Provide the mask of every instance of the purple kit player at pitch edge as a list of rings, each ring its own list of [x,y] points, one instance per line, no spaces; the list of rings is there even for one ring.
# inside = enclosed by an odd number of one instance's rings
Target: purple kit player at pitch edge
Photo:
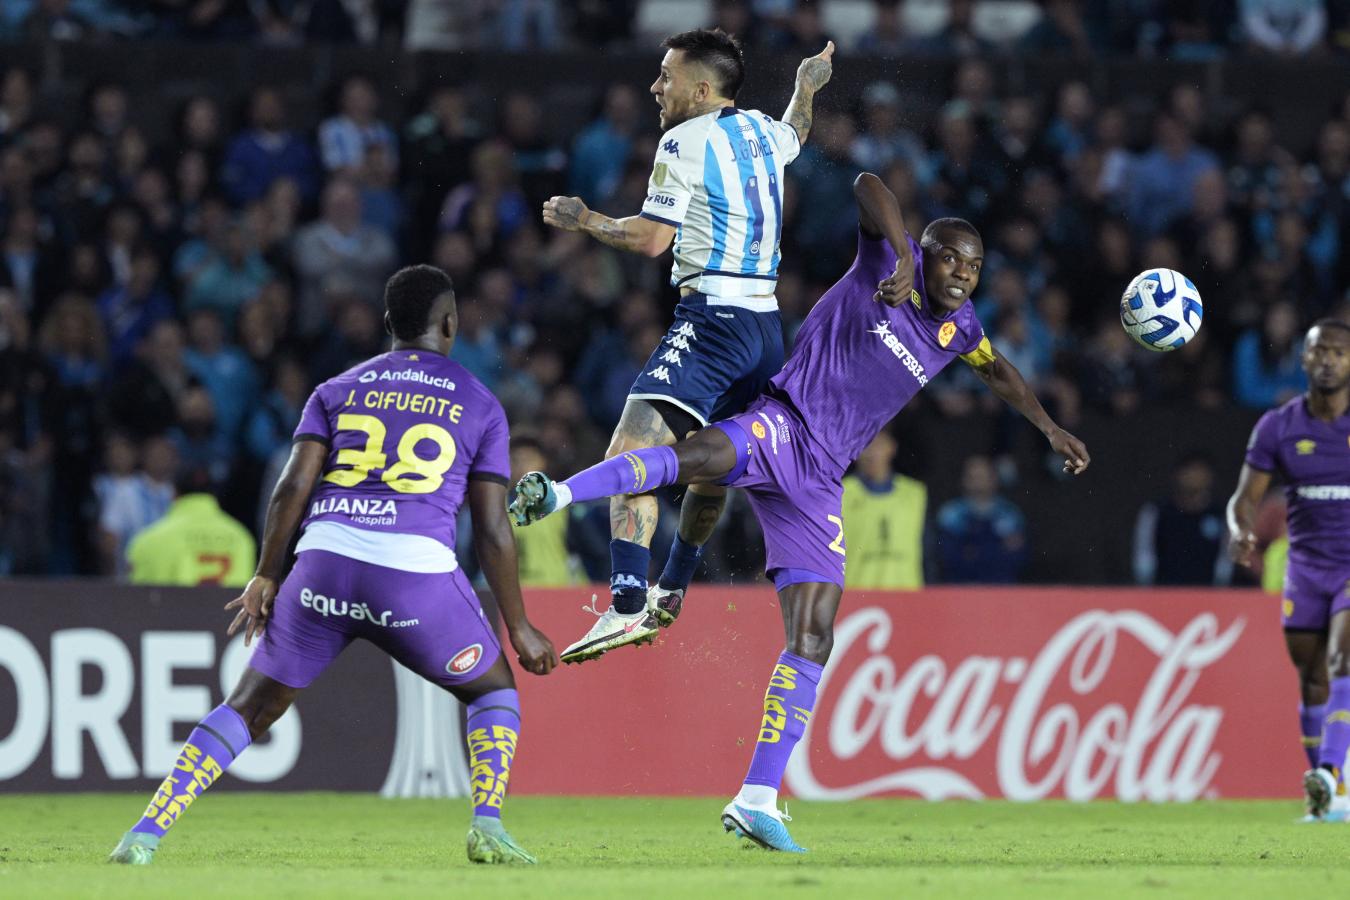
[[[1285,486],[1289,543],[1288,565],[1282,593],[1282,619],[1288,651],[1301,680],[1300,722],[1310,768],[1304,776],[1308,821],[1345,820],[1350,814],[1343,775],[1350,742],[1350,324],[1330,319],[1317,322],[1308,333],[1301,361],[1310,385],[1307,393],[1265,413],[1253,429],[1236,490],[1227,506],[1231,553],[1237,562],[1249,565],[1256,547],[1252,527],[1258,506],[1277,472]]]
[[[232,695],[197,724],[144,814],[113,852],[110,861],[145,865],[172,824],[355,638],[363,638],[466,704],[473,812],[466,851],[475,863],[535,862],[502,827],[501,810],[520,728],[519,703],[512,672],[454,553],[456,515],[468,495],[476,551],[523,668],[545,675],[558,663],[553,645],[527,620],[518,583],[515,538],[504,513],[509,475],[507,422],[499,401],[463,367],[447,358],[457,331],[456,301],[449,276],[428,265],[399,270],[385,286],[386,327],[394,336],[393,349],[318,386],[305,405],[290,457],[270,500],[258,570],[241,595],[225,606],[239,609],[228,633],[245,626],[246,645],[258,634],[260,642]],[[279,585],[288,546],[303,519],[295,566]]]
[[[787,643],[770,676],[758,740],[744,786],[721,815],[724,828],[769,849],[803,852],[790,836],[776,807],[777,791],[792,750],[804,732],[815,701],[816,687],[832,646],[832,630],[844,584],[845,538],[842,517],[842,475],[864,447],[932,377],[958,356],[972,366],[995,392],[1039,428],[1075,475],[1090,464],[1086,447],[1052,420],[1014,367],[992,349],[969,300],[979,280],[984,248],[975,227],[960,219],[941,219],[929,225],[918,243],[906,233],[897,201],[876,176],[864,172],[854,184],[861,226],[857,258],[848,273],[822,296],[802,326],[787,365],[745,413],[719,422],[676,445],[628,451],[559,483],[539,472],[521,478],[511,510],[517,525],[526,525],[573,502],[654,489],[669,484],[710,483],[744,488],[764,531],[768,572],[779,592]]]

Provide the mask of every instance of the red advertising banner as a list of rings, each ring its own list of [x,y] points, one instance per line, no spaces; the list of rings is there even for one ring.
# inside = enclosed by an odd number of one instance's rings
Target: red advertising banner
[[[1298,738],[1296,677],[1285,655],[1275,599],[1255,591],[981,588],[936,588],[915,593],[851,592],[846,595],[812,721],[789,766],[785,787],[796,796],[826,800],[885,795],[949,798],[1188,800],[1207,797],[1271,797],[1295,794],[1304,761]],[[521,675],[525,726],[512,777],[513,792],[577,794],[732,794],[744,775],[759,729],[762,691],[784,639],[776,598],[768,587],[734,588],[698,585],[676,624],[655,647],[622,650],[546,678]],[[536,590],[528,598],[531,617],[562,648],[591,624],[578,590]]]

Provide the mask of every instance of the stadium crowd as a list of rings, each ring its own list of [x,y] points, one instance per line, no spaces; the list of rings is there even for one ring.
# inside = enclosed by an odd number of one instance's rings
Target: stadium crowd
[[[514,426],[554,470],[569,471],[600,458],[629,386],[670,319],[669,259],[639,259],[542,226],[538,210],[549,195],[572,194],[613,215],[640,209],[657,141],[655,107],[636,85],[597,92],[596,115],[568,131],[533,95],[465,85],[435,85],[403,121],[387,117],[374,83],[359,75],[338,83],[317,129],[308,130],[277,87],[256,86],[236,110],[207,94],[158,110],[116,81],[90,85],[81,108],[52,114],[32,71],[0,71],[0,574],[124,574],[130,539],[165,513],[182,470],[253,531],[309,389],[382,348],[381,284],[399,264],[427,260],[449,272],[459,289],[461,330],[453,355],[499,395]],[[990,250],[977,308],[994,341],[1069,425],[1087,410],[1122,415],[1145,404],[1179,408],[1266,407],[1303,389],[1298,346],[1303,326],[1350,303],[1350,94],[1325,110],[1311,146],[1284,146],[1264,109],[1218,110],[1196,85],[1178,84],[1147,114],[1100,102],[1086,83],[1067,80],[1052,96],[1005,95],[967,38],[946,31],[940,46],[916,47],[879,29],[864,50],[962,56],[945,103],[932,123],[913,121],[894,82],[868,84],[857,108],[822,108],[805,151],[789,169],[779,299],[789,339],[823,289],[849,265],[856,221],[850,184],[859,170],[877,171],[900,200],[912,232],[939,215],[963,215],[980,225]],[[1115,300],[1136,271],[1154,265],[1186,271],[1211,303],[1198,339],[1166,358],[1141,352],[1119,328]],[[1014,579],[1026,550],[1015,505],[990,499],[1007,469],[996,459],[967,473],[980,487],[932,515],[947,546],[926,565],[928,578],[965,578],[957,542],[1007,549],[1006,576]],[[1127,51],[1129,42],[1088,28],[1102,3],[1050,3],[1041,24],[1020,39],[1047,52],[1076,53],[1079,38]],[[718,21],[741,16],[755,42],[795,53],[825,40],[804,25],[816,6],[761,3],[785,15],[750,15],[734,4],[716,4]],[[926,414],[956,419],[996,409],[969,372],[950,370],[920,403]],[[753,543],[753,517],[736,509],[705,569],[717,577],[753,573],[756,562],[733,549]],[[123,9],[111,0],[1,1],[6,29],[41,15]],[[605,569],[606,514],[578,510],[570,538],[593,575]],[[1216,4],[1192,3],[1160,24],[1163,35],[1196,37]],[[260,27],[259,10],[321,10],[324,4],[210,3]],[[141,5],[157,24],[192,21],[194,6],[169,2]],[[174,123],[167,141],[153,142],[140,124],[153,114]],[[1337,20],[1323,13],[1318,47],[1329,48]]]

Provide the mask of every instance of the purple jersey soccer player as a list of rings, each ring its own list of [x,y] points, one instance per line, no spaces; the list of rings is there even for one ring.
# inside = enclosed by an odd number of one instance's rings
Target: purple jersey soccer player
[[[537,472],[520,479],[511,513],[521,526],[574,502],[675,484],[712,483],[745,488],[764,532],[768,573],[778,589],[786,632],[786,647],[775,664],[766,695],[760,735],[743,788],[722,813],[722,826],[767,848],[799,852],[776,809],[777,791],[791,751],[803,734],[814,704],[817,681],[831,650],[833,625],[844,585],[845,537],[841,512],[843,472],[863,448],[932,377],[958,357],[971,364],[993,391],[1038,426],[1075,475],[1086,469],[1090,460],[1083,444],[1054,423],[1014,367],[992,349],[969,302],[979,279],[984,247],[975,228],[961,219],[942,219],[930,224],[917,244],[905,231],[897,201],[876,176],[864,172],[855,183],[861,229],[857,259],[847,274],[821,297],[800,330],[792,355],[768,388],[743,414],[721,421],[677,445],[628,451],[558,484]]]
[[[248,667],[231,696],[198,724],[140,821],[122,838],[110,861],[149,864],[161,838],[193,801],[288,709],[294,700],[357,637],[370,642],[466,704],[474,812],[468,837],[468,857],[475,862],[534,862],[501,826],[501,810],[521,722],[513,673],[454,554],[456,514],[467,498],[473,519],[476,551],[523,668],[545,675],[558,663],[552,644],[527,621],[519,588],[515,544],[504,512],[509,469],[507,422],[498,400],[463,367],[447,358],[458,328],[455,297],[449,277],[431,266],[413,266],[394,274],[385,288],[386,327],[394,336],[393,349],[320,385],[309,398],[295,435],[291,456],[271,497],[257,572],[240,596],[225,607],[239,609],[228,633],[245,626],[245,644],[261,636]],[[286,553],[297,527],[302,527],[295,566],[279,585]]]
[[[1301,680],[1300,717],[1304,744],[1311,767],[1303,778],[1309,819],[1346,819],[1350,809],[1345,793],[1344,768],[1350,741],[1350,325],[1336,320],[1322,320],[1307,335],[1302,361],[1310,385],[1307,393],[1265,413],[1253,429],[1237,488],[1228,505],[1230,549],[1236,562],[1250,564],[1256,542],[1252,530],[1257,507],[1277,472],[1285,486],[1289,543],[1288,566],[1283,586],[1282,617],[1288,651]]]

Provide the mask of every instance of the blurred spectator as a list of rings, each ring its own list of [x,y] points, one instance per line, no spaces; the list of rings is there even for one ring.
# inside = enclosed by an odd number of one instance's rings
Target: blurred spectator
[[[249,128],[235,136],[228,144],[221,174],[222,183],[235,204],[241,205],[262,197],[276,179],[285,177],[294,180],[305,202],[312,202],[318,193],[319,181],[318,165],[312,149],[306,140],[287,127],[286,112],[281,95],[275,88],[261,87],[254,91],[250,99]]]
[[[362,203],[359,191],[351,182],[336,178],[323,191],[321,219],[301,229],[295,236],[293,262],[299,282],[298,310],[301,333],[312,336],[333,313],[324,306],[323,297],[326,287],[337,281],[343,282],[346,290],[357,295],[373,306],[382,307],[384,281],[397,265],[397,251],[388,234],[362,222]]]
[[[796,0],[784,23],[785,27],[777,33],[777,38],[771,42],[774,49],[790,56],[801,57],[811,56],[820,52],[832,38],[825,30],[822,22],[820,4],[812,0]]]
[[[1087,85],[1080,81],[1069,81],[1060,87],[1057,96],[1056,112],[1045,131],[1045,139],[1047,147],[1061,165],[1067,166],[1077,161],[1092,143],[1092,126],[1094,107],[1091,93]]]
[[[994,49],[987,41],[975,34],[973,27],[974,0],[951,0],[947,4],[948,18],[942,29],[935,34],[915,43],[914,49],[919,55],[970,57],[987,55]]]
[[[246,354],[237,347],[226,343],[225,325],[217,311],[209,307],[192,311],[188,319],[189,348],[185,356],[188,369],[210,393],[220,431],[231,439],[235,436],[251,406],[257,402],[261,386],[256,372]]]
[[[847,588],[907,589],[912,590],[923,587],[923,560],[924,526],[927,504],[927,489],[921,482],[898,474],[892,469],[898,444],[888,429],[883,429],[861,453],[851,474],[843,479],[842,519],[850,551],[846,573]]]
[[[308,375],[298,359],[283,358],[277,363],[267,392],[249,414],[246,424],[245,441],[248,452],[257,463],[266,465],[278,451],[289,451],[292,435],[299,420],[311,388]]]
[[[513,234],[531,215],[526,196],[520,189],[511,151],[505,141],[490,141],[480,145],[473,151],[471,180],[457,186],[445,197],[440,214],[440,229],[445,230],[465,230],[469,233],[476,253],[486,254],[494,250],[498,241]]]
[[[510,51],[546,50],[555,49],[561,45],[562,31],[558,0],[500,0],[483,18],[483,39],[486,44]]]
[[[11,289],[24,309],[35,313],[35,318],[40,320],[60,283],[59,262],[55,248],[40,241],[38,212],[31,206],[18,206],[10,210],[0,245],[0,285]]]
[[[1002,193],[1007,183],[1006,172],[979,146],[979,133],[971,106],[954,100],[943,111],[938,128],[938,146],[931,156],[930,167],[934,177],[929,193],[945,215],[963,215],[979,221],[990,208],[995,197]]]
[[[812,248],[812,255],[804,263],[811,274],[822,281],[838,276],[840,261],[851,257],[854,248],[857,223],[856,203],[852,195],[852,183],[859,170],[849,155],[856,135],[856,127],[851,117],[842,113],[821,112],[817,117],[808,143],[793,166],[788,169],[788,180],[797,189],[797,225],[794,236],[799,246]]]
[[[1129,173],[1125,201],[1127,217],[1139,235],[1148,237],[1163,231],[1188,210],[1192,204],[1195,184],[1203,174],[1218,167],[1217,159],[1212,153],[1195,145],[1181,122],[1171,113],[1163,112],[1154,119],[1155,145],[1133,164]]]
[[[132,536],[160,518],[167,510],[173,498],[172,482],[165,484],[157,481],[139,468],[141,449],[128,434],[111,431],[104,440],[103,472],[94,478],[94,493],[97,504],[98,548],[101,574],[124,576],[128,570],[125,552]]]
[[[410,194],[416,198],[412,206],[414,244],[409,258],[421,258],[429,247],[430,235],[434,234],[445,197],[452,188],[468,180],[471,174],[470,162],[474,149],[484,137],[484,129],[470,114],[466,94],[454,87],[439,87],[430,97],[426,109],[411,120],[404,132],[406,159],[403,169]]]
[[[1179,459],[1173,471],[1170,498],[1145,504],[1138,513],[1134,533],[1133,567],[1135,582],[1142,585],[1227,585],[1231,580],[1232,564],[1228,556],[1223,509],[1213,490],[1214,474],[1211,459],[1204,453],[1191,453]]]
[[[1327,28],[1327,18],[1324,0],[1240,0],[1241,21],[1245,34],[1253,49],[1280,55],[1302,55],[1321,47]]]
[[[312,382],[318,383],[332,377],[386,349],[379,315],[368,297],[355,294],[339,285],[325,295],[324,306],[331,314],[326,328],[318,337],[309,358],[309,368]],[[460,305],[461,337],[463,334],[463,304]]]
[[[176,319],[164,319],[152,325],[149,333],[137,348],[135,362],[111,384],[106,401],[109,419],[140,438],[166,431],[176,423],[178,400],[194,380],[186,362],[185,338],[182,325]]]
[[[272,274],[253,244],[253,237],[242,220],[237,219],[225,225],[222,245],[218,252],[213,250],[188,286],[184,309],[190,311],[198,308],[215,310],[224,321],[233,323],[241,307],[256,296]]]
[[[563,194],[568,166],[567,155],[560,144],[544,131],[544,114],[540,103],[534,96],[521,92],[512,92],[507,97],[501,113],[500,131],[511,151],[510,159],[529,207],[537,211],[548,197]]]
[[[25,130],[33,115],[33,87],[32,78],[28,71],[16,66],[6,69],[0,77],[0,147],[4,146]]]
[[[244,586],[253,573],[256,563],[256,543],[249,530],[222,510],[214,494],[211,477],[199,468],[184,469],[176,483],[176,497],[163,517],[134,536],[127,549],[130,581],[135,584],[189,587],[208,584],[236,587]]]
[[[925,172],[925,150],[917,135],[901,126],[900,109],[900,94],[896,87],[888,81],[876,81],[863,91],[864,129],[853,142],[851,149],[852,161],[859,169],[879,174],[894,161],[901,161],[917,172]]]
[[[1044,54],[1085,58],[1090,56],[1093,50],[1080,3],[1076,0],[1047,0],[1043,3],[1042,17],[1019,41],[1019,50],[1031,54]]]
[[[639,102],[637,92],[627,85],[613,85],[606,91],[603,115],[581,131],[573,144],[568,190],[594,208],[602,206],[616,190],[631,153],[634,136],[637,130]]]
[[[397,172],[399,159],[397,138],[391,128],[377,117],[379,98],[370,80],[363,76],[351,76],[341,85],[338,114],[321,123],[318,133],[320,154],[323,166],[331,173],[355,177],[366,164],[369,151],[374,148],[380,149],[382,164],[387,167],[391,176]]]
[[[859,54],[882,57],[898,57],[911,51],[914,43],[905,32],[901,11],[901,0],[873,0],[874,18],[870,27],[861,34],[856,45],[856,50]]]
[[[160,261],[148,245],[141,245],[132,252],[130,277],[124,285],[113,285],[98,297],[97,304],[108,337],[111,363],[116,369],[130,362],[137,347],[157,323],[173,317],[175,313],[173,301],[159,286]]]
[[[1137,346],[1121,327],[1118,316],[1113,314],[1101,317],[1095,333],[1087,343],[1080,362],[1078,377],[1086,404],[1109,415],[1122,416],[1138,410],[1150,385]]]
[[[1011,501],[999,495],[998,476],[992,461],[987,456],[973,455],[965,460],[962,472],[962,497],[944,503],[937,513],[937,549],[943,581],[950,583],[1013,583],[1017,581],[1027,556],[1027,539],[1025,519],[1020,509]]]
[[[519,564],[520,582],[523,586],[556,587],[579,583],[579,567],[568,551],[568,536],[575,515],[581,514],[585,510],[578,509],[567,514],[549,517],[538,524],[549,522],[549,526],[531,534],[525,533],[535,529],[519,529],[515,531]],[[517,434],[512,437],[510,454],[513,484],[529,471],[547,471],[548,461],[540,442],[529,434]]]
[[[1249,328],[1238,337],[1233,353],[1233,371],[1235,396],[1239,403],[1251,409],[1264,409],[1281,404],[1307,389],[1306,378],[1301,365],[1302,339],[1297,312],[1292,304],[1284,301],[1270,303],[1260,327]]]

